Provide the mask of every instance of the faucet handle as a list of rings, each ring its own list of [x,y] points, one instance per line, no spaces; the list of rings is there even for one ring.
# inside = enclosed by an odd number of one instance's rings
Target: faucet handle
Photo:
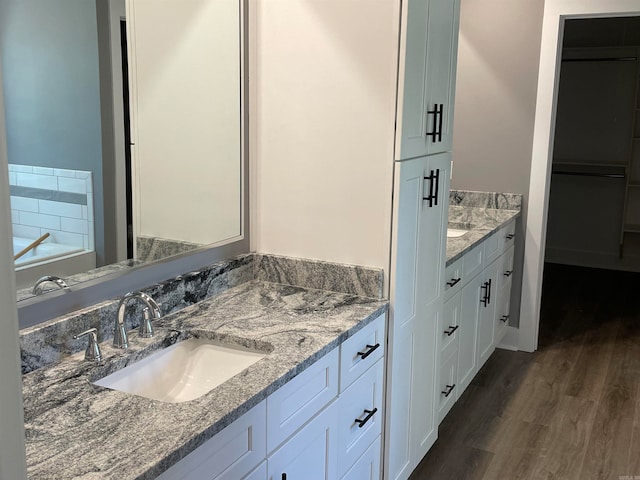
[[[89,341],[88,346],[85,352],[85,360],[96,362],[96,363],[102,361],[102,356],[100,348],[97,339],[97,328],[92,328],[76,335],[73,335],[73,339],[77,339],[84,336],[89,336]]]
[[[154,336],[153,327],[151,323],[151,312],[149,307],[145,306],[143,310],[143,319],[140,323],[139,330],[139,337],[144,338],[150,338]]]

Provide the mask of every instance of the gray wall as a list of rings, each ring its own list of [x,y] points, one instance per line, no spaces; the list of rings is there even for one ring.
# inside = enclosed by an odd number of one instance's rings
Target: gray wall
[[[94,1],[80,0],[2,0],[0,8],[0,46],[2,52],[8,158],[10,163],[87,170],[93,171],[96,236],[96,249],[100,252],[103,247],[103,200],[101,127],[100,114],[100,92],[96,6]]]
[[[519,193],[524,195],[524,216],[517,233],[520,240],[516,243],[516,266],[521,274],[524,248],[523,242],[530,172],[544,0],[515,1],[511,0],[461,0],[461,13],[453,151],[453,175],[451,187],[457,189]],[[512,300],[512,325],[517,325],[521,286],[521,275],[514,280]]]

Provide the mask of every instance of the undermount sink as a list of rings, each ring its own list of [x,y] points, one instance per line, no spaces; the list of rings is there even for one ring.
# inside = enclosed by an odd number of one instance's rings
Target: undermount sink
[[[266,353],[218,343],[207,339],[192,338],[172,345],[95,382],[95,385],[169,403],[178,403],[193,400],[207,393],[266,356]]]
[[[462,236],[468,232],[468,230],[455,228],[448,228],[447,231],[447,238],[457,238]]]

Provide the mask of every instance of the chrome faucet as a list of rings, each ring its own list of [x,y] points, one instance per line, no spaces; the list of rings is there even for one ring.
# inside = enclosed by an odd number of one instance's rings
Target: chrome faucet
[[[124,325],[124,319],[127,302],[132,299],[138,299],[145,304],[143,311],[143,318],[140,323],[139,332],[139,336],[145,338],[149,338],[153,336],[153,328],[151,324],[151,320],[160,318],[161,314],[159,306],[150,296],[142,292],[130,292],[123,296],[118,305],[115,323],[113,346],[117,348],[128,349],[128,340],[126,331]]]
[[[36,295],[40,295],[44,292],[43,284],[50,282],[54,284],[61,289],[67,289],[69,288],[66,282],[62,278],[55,276],[50,275],[46,275],[38,279],[35,285],[34,285],[32,293]]]

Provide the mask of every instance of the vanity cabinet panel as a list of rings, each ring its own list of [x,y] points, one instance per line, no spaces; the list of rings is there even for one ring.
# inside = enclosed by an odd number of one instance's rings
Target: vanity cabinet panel
[[[480,313],[482,293],[482,288],[484,280],[483,275],[477,275],[466,284],[461,293],[461,308],[458,355],[458,395],[461,395],[474,377],[478,370],[477,359],[477,334],[478,320]]]
[[[457,365],[458,367],[457,350],[447,357],[443,357],[440,368],[439,395],[439,423],[442,421],[453,405],[458,397],[457,386]]]
[[[385,316],[384,314],[341,344],[340,349],[340,392],[342,392],[348,387],[362,374],[384,356],[386,331],[385,333]]]
[[[507,333],[510,317],[510,302],[512,281],[509,279],[501,286],[498,303],[496,309],[495,321],[494,344],[497,347],[502,341]]]
[[[339,477],[344,475],[375,439],[379,437],[382,431],[383,417],[383,381],[384,365],[383,358],[379,360],[365,372],[350,386],[340,395],[339,410],[338,443],[338,473]]]
[[[514,258],[514,246],[505,251],[499,261],[500,263],[499,270],[497,275],[498,279],[499,287],[501,290],[505,283],[510,282],[513,274]]]
[[[443,360],[458,352],[460,339],[461,305],[461,295],[457,294],[444,303],[441,319],[438,329],[440,336],[440,349],[441,359]]]
[[[159,480],[235,480],[244,478],[266,457],[266,401],[263,401],[170,468],[158,477]]]
[[[461,290],[463,283],[463,258],[460,258],[445,268],[445,273],[444,277],[445,283],[444,290],[445,292],[444,297],[445,303],[450,298]]]
[[[266,459],[253,471],[246,476],[240,480],[266,480],[268,473],[267,468],[267,464]]]
[[[365,452],[341,479],[343,480],[380,480],[381,476],[381,437],[378,437],[368,448]]]
[[[462,275],[463,279],[462,282],[463,286],[471,279],[482,271],[484,263],[484,251],[485,253],[484,243],[479,244],[463,255],[463,271]]]
[[[396,161],[432,154],[450,151],[452,147],[453,111],[457,57],[457,45],[459,21],[459,0],[413,0],[404,3],[402,14],[403,18],[404,34],[401,41],[401,80],[400,95],[402,106],[399,121],[399,140],[395,143],[400,146],[396,154]]]
[[[270,395],[267,399],[267,451],[271,452],[287,438],[302,426],[316,413],[336,397],[338,393],[339,349],[337,348],[309,367],[296,377]]]
[[[337,478],[337,460],[338,402],[334,401],[324,410],[316,416],[302,429],[287,441],[267,459],[268,469],[268,480],[279,480],[283,479],[294,480],[298,479],[313,480],[332,480]]]
[[[407,478],[437,438],[437,398],[435,394],[437,384],[439,352],[438,345],[438,322],[442,312],[444,292],[444,275],[450,163],[450,154],[442,154],[396,163],[396,202],[394,206],[394,231],[391,276],[391,302],[394,307],[393,316],[390,320],[389,335],[387,390],[386,448],[385,477],[391,479]]]
[[[493,352],[495,348],[494,341],[494,334],[496,307],[496,298],[499,293],[497,277],[500,261],[496,260],[484,269],[482,277],[484,282],[481,287],[480,306],[480,311],[478,320],[477,349],[478,358],[477,363],[477,368],[480,369]]]

